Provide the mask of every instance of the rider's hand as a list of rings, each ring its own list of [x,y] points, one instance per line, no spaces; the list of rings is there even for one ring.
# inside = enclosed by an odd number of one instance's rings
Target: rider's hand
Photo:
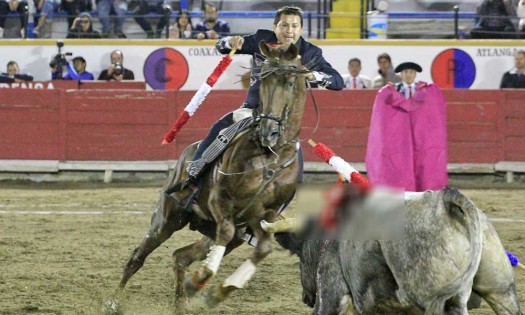
[[[232,49],[234,49],[241,50],[244,42],[244,38],[240,36],[232,36],[229,41],[229,44]]]
[[[309,81],[315,81],[316,79],[312,72],[311,72],[306,75],[306,79]]]

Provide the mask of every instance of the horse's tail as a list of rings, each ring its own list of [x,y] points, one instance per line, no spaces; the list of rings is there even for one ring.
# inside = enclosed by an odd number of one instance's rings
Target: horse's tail
[[[451,281],[438,291],[433,297],[431,302],[425,311],[425,315],[432,315],[443,314],[446,301],[458,294],[460,291],[471,287],[481,259],[482,245],[482,240],[481,223],[478,210],[471,201],[456,189],[445,188],[443,191],[443,199],[448,215],[465,225],[468,232],[470,241],[469,262],[466,268],[460,274],[457,278]]]

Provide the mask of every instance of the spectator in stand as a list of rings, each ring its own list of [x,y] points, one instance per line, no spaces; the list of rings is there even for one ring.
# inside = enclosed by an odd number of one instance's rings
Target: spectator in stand
[[[20,74],[20,72],[18,64],[14,61],[9,61],[7,64],[6,69],[6,73],[1,73],[0,76],[0,83],[15,83],[22,82],[33,81],[33,77],[31,75],[25,74]]]
[[[484,0],[478,8],[479,19],[475,26],[470,33],[472,39],[509,39],[516,38],[516,30],[510,18],[515,16],[514,8],[510,4],[510,0],[507,4],[502,0]]]
[[[123,63],[123,54],[120,50],[116,50],[111,53],[110,57],[111,63],[108,69],[102,71],[99,76],[97,80],[115,81],[130,80],[134,80],[134,74],[131,70],[124,68]]]
[[[79,16],[81,12],[89,12],[93,10],[92,4],[91,0],[62,0],[60,6],[63,11],[67,13],[68,29],[71,28],[75,18]]]
[[[520,50],[515,53],[515,68],[509,71],[505,72],[502,78],[500,85],[501,89],[507,88],[516,89],[521,89],[525,88],[525,50]]]
[[[201,40],[204,39],[217,39],[221,38],[230,34],[230,28],[227,22],[222,20],[218,20],[218,12],[216,6],[210,3],[205,3],[205,11],[204,20],[196,25],[195,30],[194,38]]]
[[[19,66],[16,61],[9,61],[7,64],[6,69],[6,73],[3,73],[6,75],[12,78],[14,78],[14,76],[20,73]]]
[[[117,15],[114,18],[114,27],[113,31],[115,36],[118,38],[127,38],[123,32],[123,27],[124,21],[126,17],[128,6],[127,0],[97,0],[97,11],[100,21],[102,25],[102,38],[109,38],[112,30],[109,16],[112,11]]]
[[[168,18],[166,14],[171,14],[171,8],[168,3],[164,0],[140,0],[138,6],[133,10],[134,18],[136,22],[145,32],[148,39],[155,38],[160,38],[164,29],[168,23]],[[155,32],[153,30],[145,15],[152,12],[161,15],[156,27]]]
[[[67,75],[63,76],[62,80],[94,80],[94,77],[92,73],[86,71],[86,62],[84,58],[80,56],[72,58],[73,66],[68,61],[67,66]],[[60,79],[56,66],[51,68],[52,70],[52,80],[56,80]]]
[[[35,8],[40,15],[38,19],[37,26],[33,30],[35,37],[46,38],[51,38],[52,32],[52,23],[54,14],[55,6],[53,0],[35,0]]]
[[[79,39],[86,38],[101,38],[100,33],[92,29],[92,19],[89,13],[84,12],[79,15],[73,22],[72,26],[69,30],[66,38],[75,38]]]
[[[170,36],[168,36],[172,39],[188,39],[192,38],[193,28],[190,15],[187,11],[181,11],[177,17],[176,21],[170,29]]]
[[[20,16],[21,27],[23,30],[26,26],[26,20],[24,16],[28,11],[28,4],[26,1],[12,0],[0,0],[0,30],[3,34],[4,23],[6,18],[9,13],[18,13]]]
[[[401,77],[395,74],[391,59],[391,57],[386,53],[381,53],[377,58],[379,69],[378,71],[379,75],[373,79],[372,84],[372,88],[377,89],[381,88],[390,82],[397,83],[401,81]]]
[[[518,30],[520,33],[520,38],[523,38],[522,34],[525,32],[525,0],[520,0],[518,4],[517,11],[517,15],[520,19],[519,21]]]
[[[371,79],[366,76],[360,74],[361,70],[361,60],[357,58],[353,58],[349,60],[348,66],[348,70],[349,74],[342,75],[345,85],[345,89],[367,89],[371,88]]]

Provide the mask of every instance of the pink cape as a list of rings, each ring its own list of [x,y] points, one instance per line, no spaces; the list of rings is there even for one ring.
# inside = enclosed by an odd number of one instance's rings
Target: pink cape
[[[416,93],[408,100],[391,85],[387,85],[378,92],[374,104],[368,140],[366,156],[366,163],[367,173],[372,185],[384,185],[411,191],[437,190],[446,187],[448,182],[447,169],[446,102],[438,86],[418,81]]]

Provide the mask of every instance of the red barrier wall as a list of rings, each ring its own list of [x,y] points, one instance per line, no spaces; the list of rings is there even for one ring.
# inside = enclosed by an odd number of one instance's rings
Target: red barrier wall
[[[183,91],[97,90],[36,90],[0,89],[0,159],[102,160],[159,160],[176,159],[188,144],[203,137],[214,122],[227,112],[239,107],[244,99],[245,91],[213,91],[196,114],[182,130],[174,143],[167,146],[160,145],[163,136],[195,92]],[[525,101],[525,91],[455,90],[444,90],[448,104],[448,125],[449,163],[492,163],[505,160],[514,161],[525,161]],[[364,161],[371,110],[376,91],[345,91],[337,92],[320,90],[314,92],[320,113],[320,124],[315,134],[311,136],[317,117],[310,96],[307,102],[301,138],[311,137],[319,142],[323,142],[348,161],[360,162]],[[306,160],[319,161],[308,148],[305,152]]]

